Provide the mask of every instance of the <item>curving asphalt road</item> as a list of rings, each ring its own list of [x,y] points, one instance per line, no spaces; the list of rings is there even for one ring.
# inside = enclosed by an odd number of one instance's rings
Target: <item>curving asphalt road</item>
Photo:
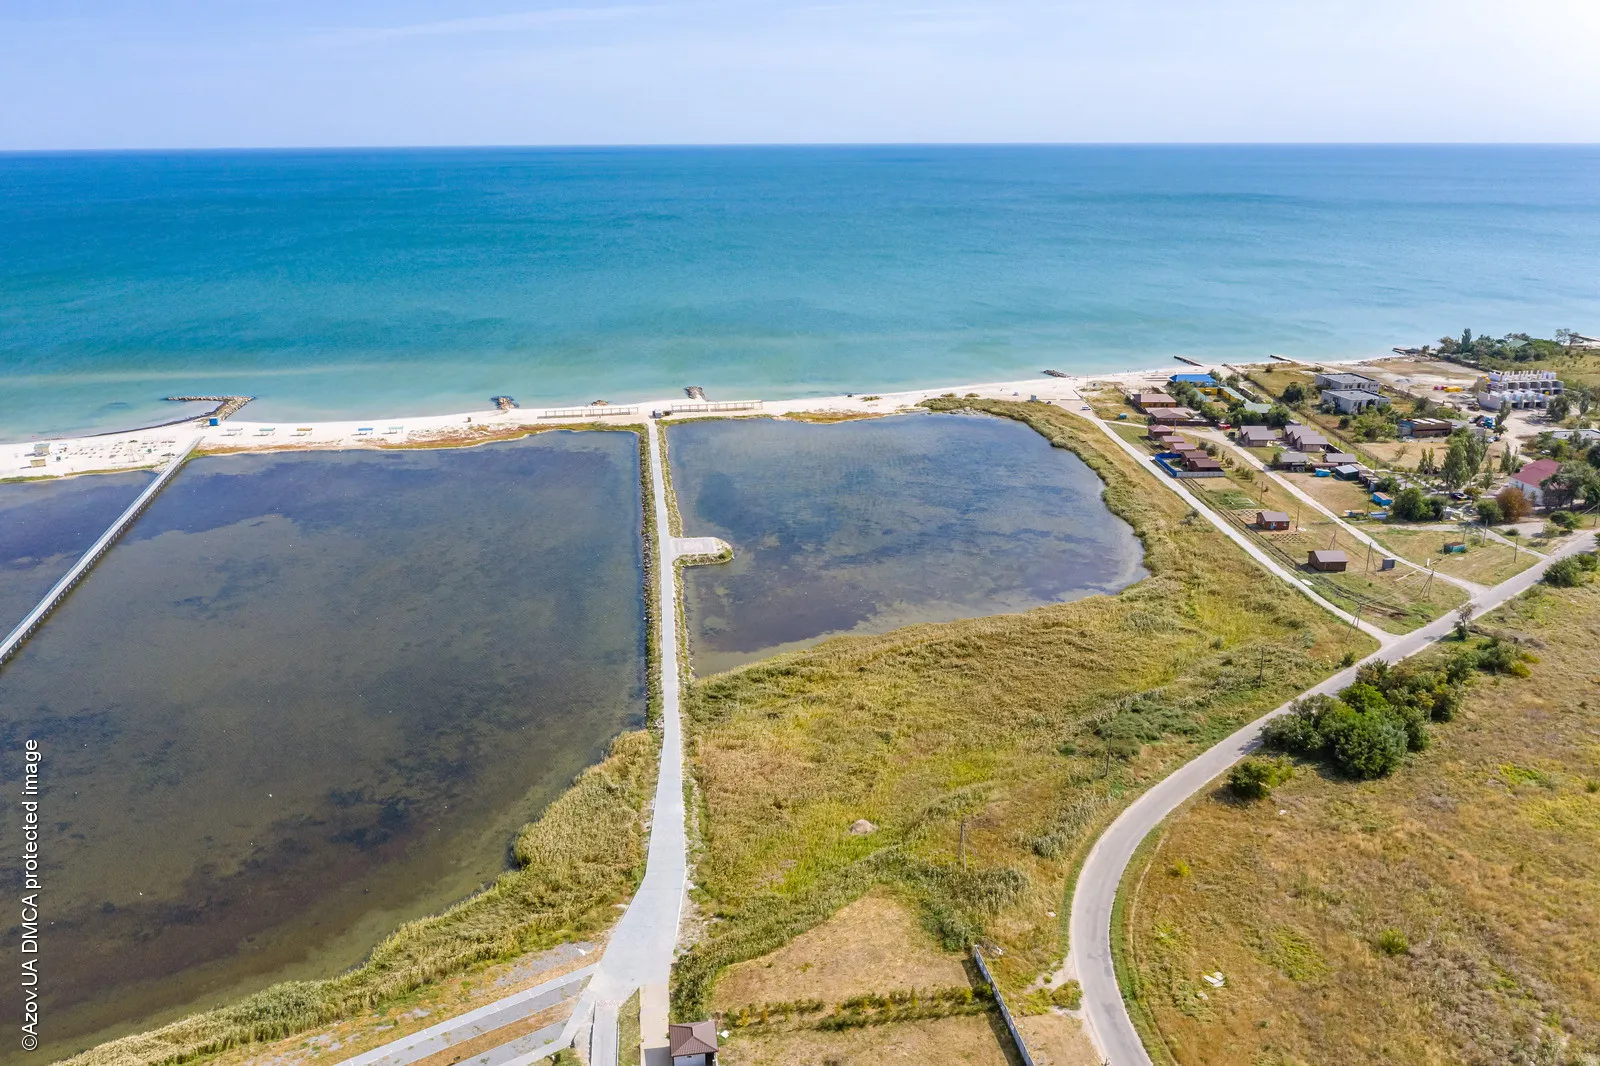
[[[1103,832],[1090,851],[1077,881],[1070,917],[1068,969],[1082,984],[1086,1026],[1093,1042],[1110,1066],[1147,1066],[1152,1062],[1129,1016],[1117,980],[1111,953],[1111,912],[1123,874],[1138,846],[1171,812],[1259,745],[1261,726],[1290,708],[1291,701],[1243,728],[1183,766],[1142,795]],[[1494,609],[1536,584],[1550,564],[1558,559],[1594,547],[1595,534],[1585,534],[1535,566],[1469,600],[1474,618]],[[1420,652],[1454,630],[1455,612],[1390,643],[1361,662],[1379,659],[1394,662]],[[1352,682],[1359,663],[1301,694],[1332,694]]]

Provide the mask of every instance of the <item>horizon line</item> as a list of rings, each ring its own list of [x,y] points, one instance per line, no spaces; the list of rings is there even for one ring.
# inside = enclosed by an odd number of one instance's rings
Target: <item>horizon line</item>
[[[317,144],[225,145],[163,145],[138,147],[0,148],[0,156],[189,153],[418,151],[469,151],[473,150],[534,151],[812,149],[1024,148],[1600,148],[1600,141],[1284,141],[1129,141],[784,141],[468,143],[337,145]]]

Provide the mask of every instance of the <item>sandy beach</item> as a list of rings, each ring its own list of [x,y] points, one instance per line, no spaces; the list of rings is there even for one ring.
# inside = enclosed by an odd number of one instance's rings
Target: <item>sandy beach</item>
[[[908,391],[764,401],[756,397],[711,395],[704,402],[679,395],[634,402],[579,407],[530,404],[504,411],[491,408],[420,417],[267,423],[234,416],[210,427],[207,419],[115,433],[0,444],[0,478],[55,477],[153,467],[169,461],[198,437],[200,449],[238,451],[454,446],[502,438],[523,429],[542,429],[599,422],[628,425],[659,411],[665,418],[781,416],[810,412],[851,415],[882,415],[913,408],[920,401],[950,393],[992,398],[1076,401],[1084,390],[1103,385],[1140,389],[1159,385],[1175,373],[1216,371],[1232,374],[1236,365],[1174,363],[1167,366],[1102,374],[1055,377],[1042,374],[1012,381],[944,385]],[[1297,362],[1303,366],[1371,364],[1403,358],[1397,356]]]

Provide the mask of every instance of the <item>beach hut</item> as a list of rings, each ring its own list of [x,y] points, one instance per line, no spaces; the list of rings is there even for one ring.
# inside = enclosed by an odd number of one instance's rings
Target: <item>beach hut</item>
[[[1346,553],[1340,550],[1332,549],[1313,549],[1308,554],[1308,566],[1315,570],[1325,572],[1343,572],[1347,569],[1348,561]]]
[[[1237,440],[1240,445],[1247,447],[1262,447],[1271,445],[1277,438],[1277,430],[1267,426],[1242,426],[1237,433]]]
[[[1272,531],[1287,531],[1290,527],[1290,517],[1286,512],[1263,510],[1258,512],[1256,523],[1257,529]]]

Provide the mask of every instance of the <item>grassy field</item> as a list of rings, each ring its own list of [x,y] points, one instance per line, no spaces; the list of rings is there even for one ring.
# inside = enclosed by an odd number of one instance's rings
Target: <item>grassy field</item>
[[[734,1066],[751,1063],[837,1062],[866,1064],[882,1061],[945,1061],[999,1066],[1008,1062],[1008,1042],[963,955],[940,949],[904,900],[882,890],[872,892],[770,954],[733,966],[717,987],[713,1010],[731,1030],[718,1059]],[[899,1001],[890,1011],[845,1006],[871,1000]],[[841,1026],[841,1018],[853,1018],[868,1024]],[[949,1051],[932,1051],[948,1041]]]
[[[385,1033],[387,1040],[430,1024],[418,1017],[408,1021],[391,1009],[409,1007],[423,986],[557,944],[589,938],[615,921],[614,904],[629,897],[642,875],[645,857],[644,815],[655,785],[657,744],[652,734],[641,731],[618,736],[607,759],[585,773],[519,836],[514,849],[519,869],[503,875],[492,887],[439,915],[406,924],[376,948],[364,965],[329,980],[279,984],[238,1003],[183,1019],[158,1029],[100,1045],[66,1061],[74,1066],[130,1066],[183,1062],[240,1045],[276,1040],[339,1020],[386,1012],[397,1023]]]
[[[1338,524],[1294,499],[1257,473],[1247,481],[1238,476],[1220,479],[1196,479],[1187,484],[1215,509],[1273,553],[1279,563],[1292,569],[1317,592],[1346,611],[1360,609],[1361,617],[1393,633],[1408,632],[1450,611],[1468,598],[1463,590],[1445,581],[1433,580],[1406,566],[1387,571],[1379,570],[1379,557]],[[1341,574],[1311,571],[1306,564],[1310,549],[1343,549],[1349,560],[1349,569]],[[1260,532],[1253,527],[1258,512],[1263,509],[1279,509],[1294,516],[1298,510],[1301,524],[1288,532]]]
[[[1363,488],[1359,482],[1347,481],[1334,477],[1317,477],[1313,474],[1282,473],[1278,475],[1340,516],[1347,510],[1357,510],[1366,511],[1378,508],[1372,501],[1369,492]],[[1297,506],[1308,513],[1311,509],[1285,495],[1281,498],[1293,505],[1283,507],[1292,513]],[[1317,516],[1307,514],[1308,518]]]
[[[1486,585],[1497,584],[1531,566],[1538,558],[1526,550],[1519,550],[1493,539],[1483,540],[1474,529],[1468,536],[1460,530],[1416,529],[1387,524],[1372,524],[1366,531],[1401,557],[1421,565],[1431,559],[1436,571]],[[1444,554],[1444,545],[1462,543],[1469,545],[1466,553]]]
[[[1265,801],[1244,804],[1217,790],[1202,794],[1170,819],[1127,883],[1124,932],[1134,960],[1138,1006],[1160,1035],[1155,1060],[1210,1066],[1405,1063],[1588,1065],[1600,1060],[1600,699],[1600,581],[1575,590],[1539,589],[1485,619],[1488,630],[1516,635],[1538,656],[1528,679],[1480,677],[1455,720],[1434,726],[1432,748],[1413,755],[1389,778],[1357,784],[1305,765]],[[1202,984],[1201,975],[1221,971],[1223,988]]]
[[[1131,404],[1127,395],[1119,389],[1110,388],[1095,392],[1083,392],[1083,400],[1091,406],[1094,414],[1103,419],[1116,420],[1119,415],[1127,415],[1126,421],[1142,427],[1148,423],[1147,417]]]
[[[1085,421],[1048,404],[934,400],[936,410],[969,406],[1018,419],[1082,457],[1106,479],[1106,503],[1131,523],[1144,542],[1150,577],[1116,596],[1099,596],[1019,614],[908,628],[884,635],[844,638],[695,683],[686,702],[688,748],[704,834],[695,872],[697,903],[709,919],[708,932],[680,961],[673,975],[674,1016],[699,1018],[717,1001],[718,980],[733,965],[774,951],[879,885],[912,902],[924,927],[950,949],[983,935],[1005,949],[994,969],[1007,990],[1023,990],[1064,955],[1065,889],[1086,841],[1137,792],[1203,745],[1334,670],[1347,653],[1364,653],[1372,643],[1271,578]],[[874,824],[872,833],[851,833],[858,818]]]

